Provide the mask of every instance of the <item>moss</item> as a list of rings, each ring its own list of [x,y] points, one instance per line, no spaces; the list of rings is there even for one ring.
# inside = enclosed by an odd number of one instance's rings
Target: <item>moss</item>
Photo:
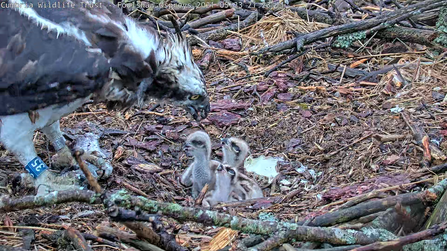
[[[122,207],[129,208],[132,206],[131,201],[131,195],[126,191],[122,189],[115,193],[111,195],[110,200],[111,201],[116,204]]]
[[[436,29],[439,33],[438,37],[433,41],[443,46],[447,47],[447,7],[445,7],[441,9],[438,20],[436,24]]]
[[[272,221],[276,222],[278,221],[275,216],[275,215],[271,213],[261,212],[258,217],[259,217],[259,220],[264,221]]]
[[[343,241],[347,244],[354,244],[356,243],[356,239],[355,235],[356,231],[352,230],[346,230],[334,229],[334,233],[337,238]]]
[[[446,250],[447,246],[447,235],[445,234],[442,235],[435,239],[429,240],[425,240],[415,243],[404,246],[403,249],[405,251],[431,251]]]
[[[338,36],[336,40],[334,41],[333,46],[337,48],[346,48],[350,47],[353,42],[366,38],[366,33],[365,31],[361,31],[359,32],[343,35]]]
[[[377,238],[381,241],[388,241],[393,240],[397,238],[395,235],[388,231],[383,229],[378,229],[369,227],[366,227],[361,229],[361,231],[366,235],[371,238]]]
[[[41,206],[49,204],[49,205],[57,203],[58,191],[54,191],[44,196],[36,196],[34,199],[34,204],[38,206]]]
[[[199,210],[196,214],[195,217],[198,218],[204,213],[203,210]]]
[[[234,229],[238,226],[239,222],[239,219],[237,217],[233,216],[230,222],[230,227]]]
[[[181,213],[183,211],[183,207],[177,204],[171,203],[166,207],[166,211],[169,213]]]

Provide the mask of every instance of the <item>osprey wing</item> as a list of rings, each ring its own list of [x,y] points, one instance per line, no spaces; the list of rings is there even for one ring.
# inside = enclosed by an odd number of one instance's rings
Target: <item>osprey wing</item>
[[[107,2],[71,0],[53,0],[49,1],[31,0],[2,0],[0,11],[0,104],[0,116],[25,112],[42,108],[55,104],[63,104],[101,92],[105,84],[109,82],[112,68],[119,77],[123,87],[130,90],[137,90],[139,82],[152,74],[152,67],[145,61],[151,53],[152,48],[147,44],[158,37],[153,36],[137,27],[134,21],[124,16],[117,7]]]

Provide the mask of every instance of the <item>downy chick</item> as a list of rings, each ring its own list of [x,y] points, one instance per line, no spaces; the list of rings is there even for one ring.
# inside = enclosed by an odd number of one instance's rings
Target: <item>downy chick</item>
[[[225,138],[220,141],[222,141],[223,159],[223,163],[231,166],[238,169],[239,173],[245,173],[244,162],[246,158],[250,153],[248,144],[244,140],[234,137],[229,138]]]
[[[201,191],[205,184],[212,186],[215,181],[215,177],[214,172],[219,165],[219,162],[210,160],[211,152],[211,142],[208,134],[202,131],[198,131],[189,135],[186,141],[185,145],[186,155],[194,157],[194,161],[186,170],[183,174],[181,178],[181,184],[188,186],[192,185],[192,195],[195,199]]]
[[[245,200],[264,197],[262,190],[258,184],[254,180],[250,178],[246,175],[239,172],[235,169],[236,173],[235,178],[232,183],[232,189],[233,197],[237,199],[238,200]]]
[[[220,164],[215,171],[215,181],[214,185],[211,190],[208,191],[202,203],[203,207],[212,207],[220,202],[224,202],[231,201],[230,195],[232,191],[232,184],[236,177],[236,173],[234,169],[227,165]]]

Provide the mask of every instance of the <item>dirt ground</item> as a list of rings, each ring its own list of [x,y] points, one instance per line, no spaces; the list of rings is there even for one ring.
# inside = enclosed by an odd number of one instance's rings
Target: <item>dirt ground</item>
[[[205,72],[213,109],[207,119],[198,123],[191,120],[182,108],[163,105],[152,112],[147,112],[155,103],[148,104],[140,109],[134,108],[127,112],[107,111],[103,104],[88,104],[60,121],[63,129],[69,136],[90,132],[103,135],[100,140],[102,149],[108,152],[114,171],[112,177],[101,185],[109,191],[125,188],[124,181],[147,194],[149,199],[178,203],[184,206],[194,206],[190,188],[183,187],[179,182],[179,176],[191,161],[181,149],[187,135],[196,130],[206,130],[213,141],[213,159],[222,159],[220,139],[232,136],[247,140],[254,158],[262,155],[283,158],[277,168],[280,173],[271,184],[257,177],[266,197],[283,197],[282,202],[243,207],[218,209],[257,220],[259,213],[270,213],[279,220],[301,220],[321,214],[337,207],[325,205],[375,190],[403,185],[384,192],[390,195],[420,190],[432,185],[431,181],[404,185],[416,181],[434,177],[434,174],[419,176],[423,151],[414,138],[401,113],[425,130],[432,142],[447,155],[447,104],[445,96],[447,92],[447,70],[444,55],[436,55],[422,46],[373,40],[373,42],[346,49],[323,48],[311,51],[265,77],[264,73],[285,59],[287,54],[267,59],[241,54],[216,55],[216,59]],[[19,223],[57,230],[59,225],[69,225],[83,232],[93,232],[97,225],[110,221],[100,206],[72,203],[46,208],[10,213],[1,216],[0,222],[8,216],[15,225]],[[169,230],[178,234],[179,242],[191,247],[204,246],[219,230],[193,223],[181,224],[171,222]],[[1,192],[20,197],[35,192],[28,189],[13,192],[10,188],[13,176],[25,170],[2,148],[0,152],[3,167],[1,171],[5,181],[1,186]],[[227,42],[248,50],[262,45],[253,30],[247,29],[238,36],[228,37]],[[345,69],[351,67],[362,72],[372,72],[393,64],[407,66],[378,75],[359,83],[354,82],[361,77]],[[54,151],[41,133],[36,133],[35,142],[39,155],[47,164]],[[38,236],[34,243],[38,249],[55,250],[46,240]],[[21,243],[20,237],[3,234],[0,244]],[[199,63],[206,49],[196,47],[194,52]],[[380,135],[398,135],[397,139],[384,142]],[[432,165],[441,164],[441,160],[434,159]],[[95,250],[104,250],[103,246],[93,246]],[[355,68],[350,64],[361,61]],[[248,78],[244,66],[252,76]],[[118,223],[109,224],[122,228]]]

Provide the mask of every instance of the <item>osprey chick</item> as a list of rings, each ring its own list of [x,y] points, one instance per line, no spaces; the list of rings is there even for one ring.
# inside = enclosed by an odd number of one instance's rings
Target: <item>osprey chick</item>
[[[54,190],[63,190],[56,183],[64,183],[62,177],[54,177],[46,171],[47,165],[37,156],[33,143],[33,135],[36,130],[42,131],[60,154],[72,160],[70,153],[60,130],[59,119],[71,113],[92,98],[97,101],[105,101],[109,108],[127,108],[136,103],[142,104],[146,100],[153,98],[182,106],[196,119],[206,118],[209,111],[209,99],[207,94],[203,75],[193,60],[191,50],[185,38],[179,33],[162,36],[153,28],[139,24],[123,14],[118,7],[106,1],[92,0],[52,0],[48,1],[32,0],[0,0],[0,141],[6,149],[13,153],[35,179],[35,185],[45,184]],[[68,188],[74,186],[70,181],[65,184]]]

